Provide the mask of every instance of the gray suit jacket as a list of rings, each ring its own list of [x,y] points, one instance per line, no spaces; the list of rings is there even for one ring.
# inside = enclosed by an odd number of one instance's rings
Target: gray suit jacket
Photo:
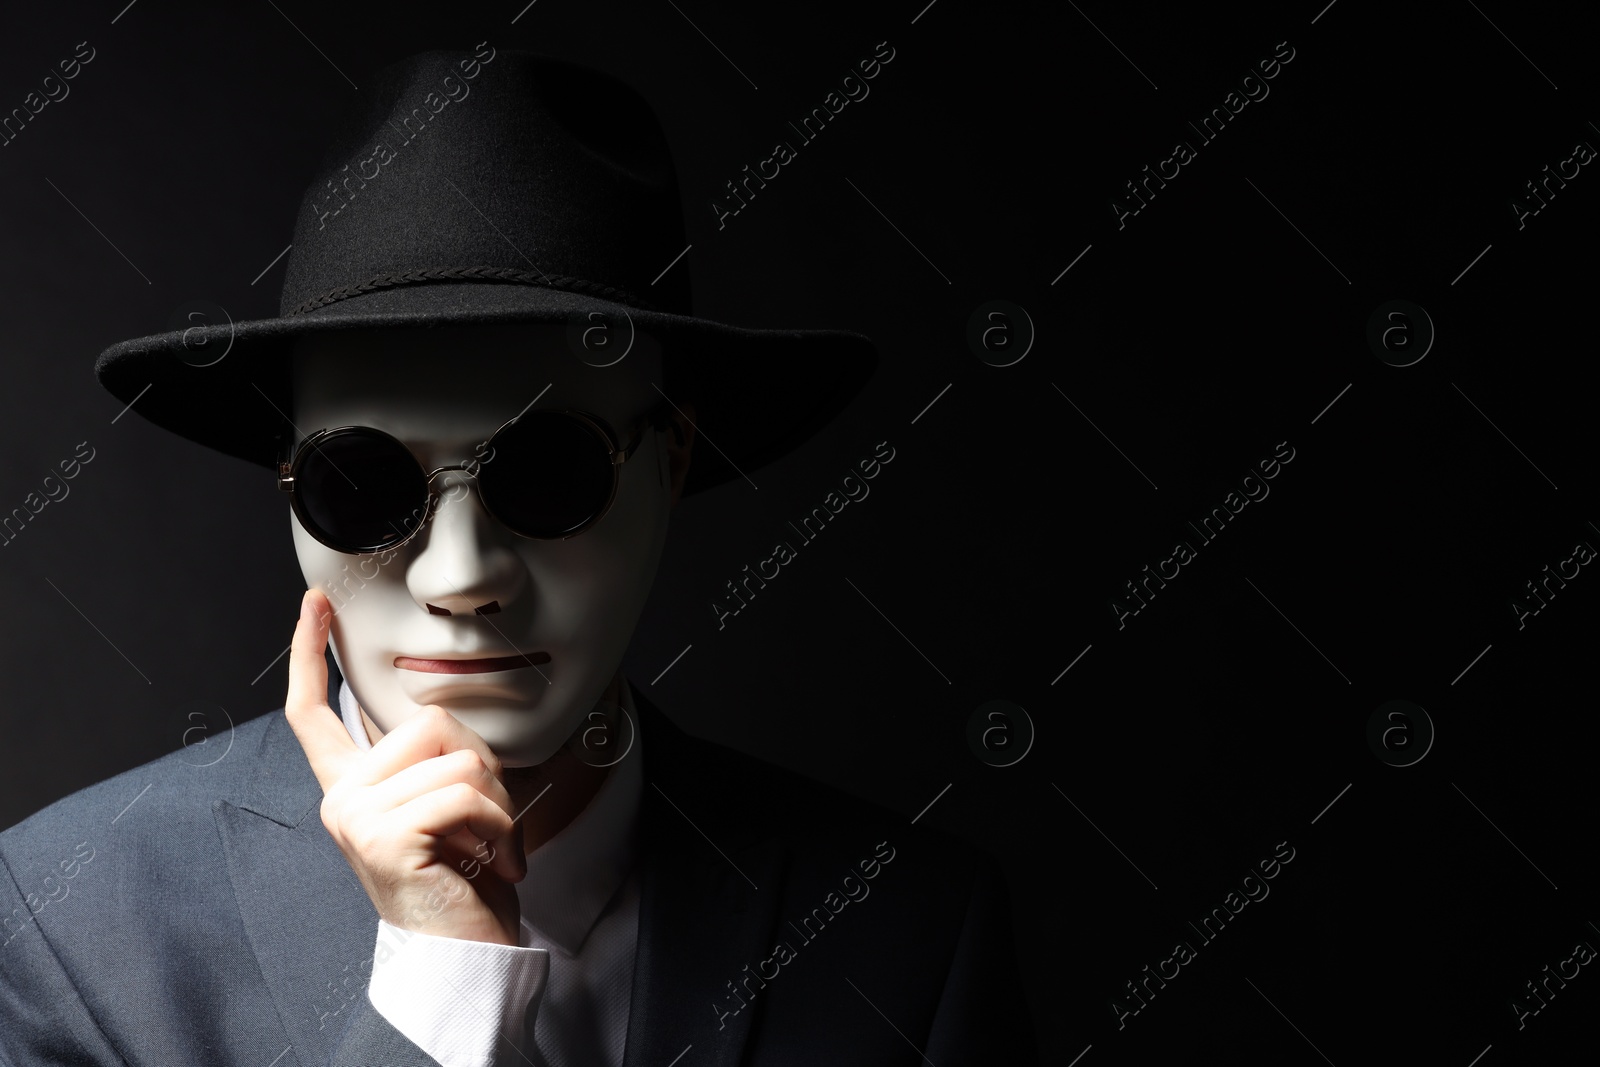
[[[377,934],[377,913],[320,820],[320,787],[280,709],[233,728],[226,756],[206,767],[186,748],[62,799],[0,834],[0,1066],[89,1065],[292,1067],[333,1064],[435,1067],[436,1062],[374,1011],[365,994]],[[900,1065],[1037,1064],[1034,1038],[1014,956],[1007,896],[996,863],[956,839],[762,761],[685,734],[641,696],[637,703],[644,742],[640,925],[625,1067],[665,1067],[688,1048],[680,1067]],[[504,1063],[524,1062],[503,1040]]]

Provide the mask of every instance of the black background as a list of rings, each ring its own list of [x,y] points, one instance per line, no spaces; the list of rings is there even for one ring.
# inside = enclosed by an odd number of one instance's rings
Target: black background
[[[116,3],[10,10],[0,41],[0,111],[9,111],[85,39],[97,56],[0,154],[1,512],[8,513],[84,440],[96,451],[70,487],[0,550],[5,642],[0,825],[181,745],[198,706],[240,722],[282,705],[300,578],[284,502],[263,472],[155,429],[97,386],[91,363],[113,341],[162,331],[185,300],[214,300],[238,319],[276,314],[281,249],[335,113],[375,67],[428,47],[532,48],[618,73],[652,100],[678,161],[698,311],[741,324],[858,328],[880,342],[882,369],[855,406],[796,454],[682,506],[627,662],[629,677],[682,726],[950,830],[999,856],[1011,882],[1019,956],[1046,1063],[1082,1062],[1540,1062],[1586,1037],[1600,982],[1588,966],[1519,1031],[1511,998],[1600,932],[1595,896],[1594,657],[1599,581],[1587,566],[1519,630],[1511,598],[1581,541],[1600,546],[1592,457],[1595,178],[1586,166],[1520,229],[1510,201],[1582,141],[1598,146],[1593,14],[1559,4],[985,5],[956,1],[763,7],[722,3],[399,5]],[[896,55],[854,104],[720,232],[707,201],[882,40]],[[719,633],[710,601],[881,440],[897,455],[855,503]],[[1121,630],[1109,602],[1282,441],[1295,459]],[[1295,849],[1270,889],[1120,1030],[1113,1003],[1280,844]],[[1038,733],[1021,763],[989,768],[966,745],[968,717],[993,698],[1022,705]],[[1437,736],[1420,763],[1388,767],[1365,740],[1372,710],[1396,698],[1425,707]],[[997,298],[1025,307],[1038,337],[1020,363],[991,367],[965,341],[973,310]],[[1422,305],[1438,334],[1424,360],[1396,368],[1367,345],[1368,316],[1392,298]],[[1284,40],[1295,56],[1211,144],[1188,129]],[[1119,230],[1111,199],[1182,139],[1198,156]]]

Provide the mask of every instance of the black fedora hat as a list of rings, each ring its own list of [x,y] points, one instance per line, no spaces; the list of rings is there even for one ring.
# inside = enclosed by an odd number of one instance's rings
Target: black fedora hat
[[[481,43],[475,52],[429,50],[378,71],[347,113],[304,196],[294,229],[277,317],[233,322],[220,310],[163,332],[113,344],[102,352],[94,368],[101,384],[145,418],[188,439],[274,471],[281,439],[292,432],[289,350],[297,336],[340,329],[504,322],[569,323],[569,336],[605,340],[607,360],[641,330],[662,341],[666,397],[696,404],[696,425],[710,446],[698,448],[683,492],[696,493],[754,470],[798,446],[838,414],[863,387],[877,365],[877,352],[868,337],[842,330],[744,328],[693,316],[683,220],[675,169],[659,122],[641,95],[608,74],[526,51],[493,49]]]

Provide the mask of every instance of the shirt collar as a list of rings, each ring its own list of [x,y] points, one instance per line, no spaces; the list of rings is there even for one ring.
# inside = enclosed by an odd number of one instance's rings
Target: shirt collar
[[[629,872],[635,855],[635,833],[642,790],[642,734],[630,684],[622,678],[618,699],[632,725],[623,728],[633,746],[611,769],[593,798],[571,823],[528,856],[528,874],[517,886],[524,926],[574,956]],[[341,716],[353,740],[362,748],[371,748],[356,699],[347,682],[341,681],[339,696]],[[522,941],[530,940],[525,928]]]

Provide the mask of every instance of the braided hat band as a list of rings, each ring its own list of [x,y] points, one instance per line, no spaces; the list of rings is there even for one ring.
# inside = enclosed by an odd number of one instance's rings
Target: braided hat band
[[[361,283],[337,288],[306,300],[288,311],[288,315],[303,314],[340,301],[384,289],[421,284],[464,281],[482,283],[520,284],[597,296],[644,310],[656,310],[654,306],[625,289],[568,276],[538,274],[513,268],[479,266],[422,268],[379,275]]]

